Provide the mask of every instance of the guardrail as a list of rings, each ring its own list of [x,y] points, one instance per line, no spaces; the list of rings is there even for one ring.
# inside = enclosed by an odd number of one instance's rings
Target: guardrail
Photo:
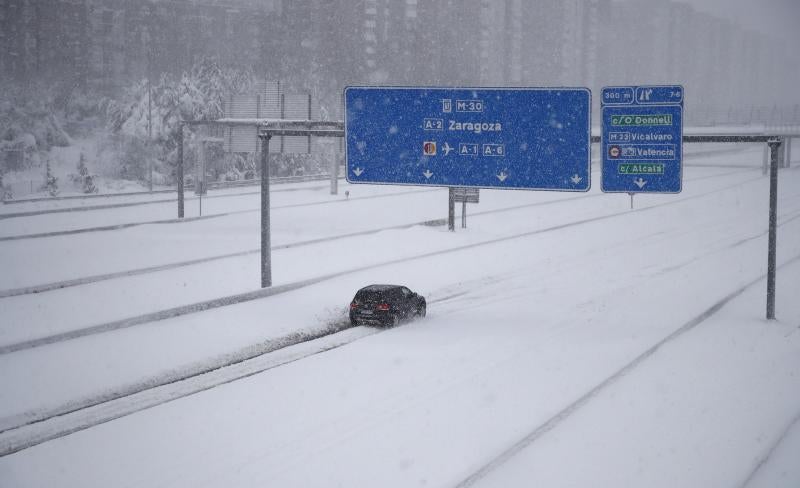
[[[311,181],[320,181],[330,179],[330,174],[326,173],[317,173],[319,174],[290,176],[284,177],[271,177],[271,181],[277,184],[296,183]],[[256,178],[257,179],[217,182],[213,182],[207,183],[207,189],[223,189],[240,187],[255,186],[260,185],[260,179]],[[187,184],[186,188],[194,188],[194,184]]]

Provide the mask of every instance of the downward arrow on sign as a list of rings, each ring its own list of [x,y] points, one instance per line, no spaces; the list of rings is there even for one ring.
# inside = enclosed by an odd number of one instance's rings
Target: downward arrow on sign
[[[500,182],[504,182],[506,178],[507,180],[508,175],[504,172],[500,172],[496,177],[498,178]]]
[[[427,179],[429,179],[433,174],[428,168],[423,174],[426,178]]]
[[[582,177],[578,176],[580,175],[575,174],[571,179],[572,183],[577,185],[578,184],[582,181]]]
[[[647,181],[643,180],[640,176],[638,179],[634,180],[634,183],[641,189],[646,185]]]
[[[354,169],[353,172],[357,177],[361,175],[363,172],[363,170],[362,169],[357,167],[357,168]]]

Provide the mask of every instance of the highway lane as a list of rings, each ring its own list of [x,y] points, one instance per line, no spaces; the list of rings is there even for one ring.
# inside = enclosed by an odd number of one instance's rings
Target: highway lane
[[[201,364],[209,364],[201,359],[205,357],[214,357],[211,351],[232,350],[238,348],[246,348],[264,334],[283,334],[293,330],[301,330],[291,325],[305,316],[307,325],[315,320],[310,317],[317,316],[317,321],[321,320],[316,312],[310,314],[298,314],[296,302],[298,293],[287,293],[285,298],[273,297],[267,301],[275,305],[278,315],[257,313],[253,316],[277,317],[277,322],[269,329],[264,329],[265,323],[257,321],[245,326],[238,317],[248,317],[255,310],[268,306],[260,301],[228,307],[215,313],[207,312],[190,316],[173,318],[151,326],[146,324],[136,328],[144,330],[144,336],[132,330],[124,335],[119,335],[122,331],[113,333],[104,338],[99,336],[87,343],[88,338],[75,341],[75,345],[52,345],[45,347],[46,351],[26,353],[16,353],[9,355],[22,358],[23,363],[16,363],[16,359],[7,357],[3,359],[13,370],[12,363],[18,368],[24,364],[23,370],[38,370],[46,366],[35,359],[43,354],[49,357],[54,353],[56,357],[71,354],[67,351],[84,348],[90,343],[93,356],[107,364],[109,360],[119,365],[133,363],[134,368],[121,376],[117,374],[114,381],[120,381],[120,377],[126,377],[135,382],[135,378],[142,378],[143,370],[137,368],[144,366],[153,374],[157,374],[159,363],[145,365],[126,357],[136,350],[148,350],[151,354],[159,355],[154,352],[161,349],[169,359],[172,369],[179,364],[191,364],[197,361]],[[718,215],[706,215],[702,217],[692,217],[700,220],[692,225],[697,231],[689,231],[686,227],[676,226],[668,231],[683,239],[689,237],[696,238],[695,234],[700,235],[710,243],[689,251],[686,261],[681,261],[680,254],[672,257],[672,266],[665,265],[668,273],[676,273],[685,269],[698,266],[697,259],[698,254],[705,259],[709,258],[708,253],[717,260],[729,254],[724,250],[729,248],[739,251],[743,248],[750,249],[765,238],[758,236],[764,232],[757,229],[758,217],[752,222],[757,225],[755,229],[738,228],[730,222],[739,222],[743,219],[742,210],[736,207],[736,203],[740,202],[743,194],[751,194],[762,185],[742,184],[719,188],[719,195],[724,196],[721,202],[729,202],[729,220],[721,220]],[[487,240],[485,244],[476,243],[469,244],[470,240],[483,235],[474,236],[467,233],[456,234],[467,241],[460,249],[448,250],[453,245],[447,236],[454,237],[446,233],[435,232],[430,234],[432,230],[418,229],[413,232],[389,233],[376,236],[375,243],[393,242],[393,253],[400,249],[408,252],[407,246],[411,242],[426,242],[429,250],[433,238],[442,245],[442,253],[436,252],[411,260],[400,258],[400,262],[410,262],[412,269],[417,267],[416,263],[422,264],[438,256],[462,256],[466,250],[475,248],[475,244],[482,246],[488,246],[486,251],[479,254],[485,258],[494,253],[491,248],[495,246],[503,247],[507,243],[517,240],[513,231],[514,227],[508,220],[500,228],[505,228],[506,232],[492,233],[492,238]],[[642,220],[638,216],[653,212],[662,212],[669,208],[694,208],[689,204],[695,200],[709,198],[708,188],[692,197],[687,195],[680,202],[664,197],[659,204],[632,212],[618,212],[610,214],[622,220]],[[178,354],[170,347],[176,343],[174,339],[188,333],[187,337],[214,337],[212,342],[203,347],[184,351]],[[559,225],[549,231],[532,231],[526,236],[518,236],[524,239],[539,236],[559,235],[573,228],[595,225],[608,219],[595,217],[586,219],[577,225]],[[383,265],[377,268],[369,266],[357,272],[347,272],[343,275],[333,277],[327,282],[358,282],[358,276],[372,274],[385,268],[396,270],[399,264]],[[326,290],[323,296],[341,297],[341,288],[355,289],[355,284],[342,287],[331,285],[322,287]],[[82,390],[88,391],[68,381],[64,381],[62,385],[54,389],[64,388],[70,385],[69,389],[64,391],[69,395],[73,395]],[[349,253],[347,244],[342,246],[327,247],[326,253],[342,255]],[[564,208],[559,210],[568,214],[577,215],[585,215],[586,205],[573,209]],[[78,368],[85,375],[92,376],[99,372],[94,368],[90,367],[91,361]],[[18,391],[13,395],[9,394],[9,401],[12,397],[15,402],[24,401],[26,391]],[[664,232],[657,232],[649,239],[654,246],[660,242],[659,237]],[[129,349],[131,341],[146,340],[147,345],[143,344],[139,347]],[[219,329],[220,324],[232,323],[234,320],[237,324],[236,330],[226,327]],[[557,221],[563,218],[564,213],[552,212],[551,218]],[[726,246],[715,248],[709,245],[721,240],[727,242]],[[333,307],[329,312],[331,320],[335,320],[337,313]],[[43,370],[35,375],[45,379],[49,374]],[[759,214],[758,209],[750,208],[745,214]],[[84,387],[95,388],[97,383],[89,381]],[[37,394],[38,388],[27,389],[27,394]],[[470,275],[470,270],[462,264],[455,267],[466,268],[462,271]],[[542,258],[549,262],[555,258],[552,254]],[[309,291],[325,284],[323,283],[307,287]],[[280,318],[290,310],[292,318]],[[179,344],[186,342],[194,344],[194,340],[178,340]],[[368,242],[366,248],[381,248]],[[156,338],[164,336],[173,338],[166,341]],[[323,327],[328,321],[323,318],[320,323]],[[445,280],[441,288],[450,287]],[[699,229],[712,230],[703,234]],[[112,368],[107,373],[120,372]],[[313,292],[312,296],[319,297],[319,292]],[[644,274],[648,274],[659,270],[649,270]],[[122,343],[117,342],[123,337],[127,338]],[[144,381],[152,385],[154,379]],[[418,239],[425,234],[427,239]],[[198,334],[198,325],[203,332]],[[219,335],[222,331],[226,331],[224,336]],[[320,270],[312,269],[319,275]],[[504,264],[514,267],[514,263]],[[448,265],[447,269],[456,269]],[[355,256],[363,258],[363,254]],[[123,350],[118,348],[124,344]],[[86,357],[82,359],[90,360],[90,357]],[[276,305],[283,302],[284,306]],[[797,219],[792,220],[796,225]],[[442,277],[443,281],[449,277]],[[51,384],[47,388],[56,386]],[[220,312],[222,316],[215,315]],[[107,380],[99,380],[100,383]]]

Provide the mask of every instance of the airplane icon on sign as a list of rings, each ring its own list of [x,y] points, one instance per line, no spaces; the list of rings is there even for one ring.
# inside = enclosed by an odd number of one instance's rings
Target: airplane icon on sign
[[[445,142],[443,147],[442,148],[444,152],[444,156],[446,156],[450,153],[449,152],[453,150],[454,148],[450,146],[449,145],[447,142]]]

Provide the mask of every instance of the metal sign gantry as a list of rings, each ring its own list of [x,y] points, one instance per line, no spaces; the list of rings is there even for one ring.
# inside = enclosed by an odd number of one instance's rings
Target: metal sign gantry
[[[261,288],[272,286],[271,259],[271,240],[269,176],[269,143],[272,136],[305,136],[328,137],[344,137],[343,123],[336,121],[326,122],[322,121],[266,120],[259,125],[258,136],[261,140],[261,162],[260,166],[261,178]]]
[[[716,134],[699,134],[683,135],[681,139],[683,143],[766,143],[770,153],[769,176],[769,212],[767,293],[766,316],[768,320],[775,320],[775,288],[777,264],[776,255],[777,233],[777,188],[781,146],[792,137],[800,137],[798,131],[776,131],[772,133],[757,132]],[[259,128],[259,137],[263,139],[261,157],[261,230],[262,242],[261,251],[262,263],[261,267],[262,287],[267,287],[272,285],[271,270],[269,197],[269,177],[268,164],[269,138],[278,135],[310,135],[322,137],[345,137],[344,123],[340,121],[331,122],[272,120],[262,120],[248,120],[224,121],[229,124],[257,124]],[[183,126],[206,124],[210,121],[181,122],[178,149],[178,218],[184,218],[183,152]],[[601,136],[591,136],[591,143],[601,143]],[[451,204],[454,198],[451,190]]]

